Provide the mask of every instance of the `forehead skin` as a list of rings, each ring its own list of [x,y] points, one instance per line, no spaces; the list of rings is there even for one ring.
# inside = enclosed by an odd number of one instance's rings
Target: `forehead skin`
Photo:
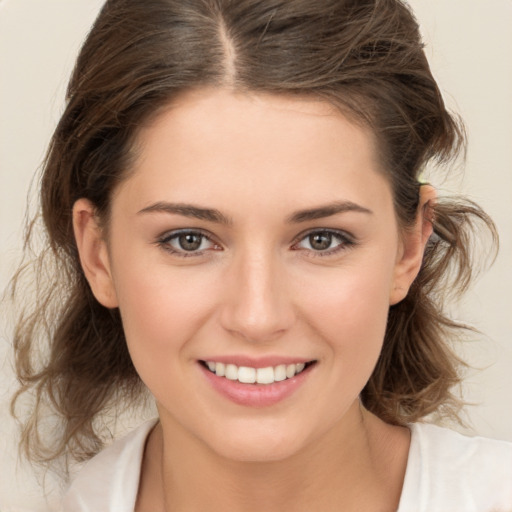
[[[228,175],[230,180],[237,180],[241,193],[250,193],[252,200],[260,199],[263,209],[267,190],[281,186],[283,205],[300,202],[301,196],[311,204],[328,200],[321,185],[323,168],[340,169],[340,186],[331,189],[331,200],[339,200],[350,174],[365,191],[369,191],[361,179],[369,168],[373,179],[376,170],[384,178],[378,157],[377,144],[371,130],[348,121],[335,107],[326,102],[309,98],[298,98],[281,95],[238,93],[222,89],[197,89],[182,94],[140,131],[136,145],[136,159],[132,171],[118,189],[131,188],[134,195],[129,199],[140,204],[150,183],[145,178],[149,172],[156,188],[163,192],[172,188],[173,194],[184,200],[193,188],[193,200],[207,204],[211,196],[209,188],[201,186],[204,180],[220,181]],[[385,178],[379,181],[387,189]]]

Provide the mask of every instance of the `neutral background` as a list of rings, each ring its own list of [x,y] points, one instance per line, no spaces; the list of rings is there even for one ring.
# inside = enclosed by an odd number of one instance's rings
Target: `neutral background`
[[[463,116],[467,124],[470,143],[465,175],[456,170],[448,180],[436,173],[430,177],[443,193],[464,192],[485,207],[498,224],[501,237],[501,253],[493,268],[482,277],[461,306],[455,308],[457,316],[472,323],[484,333],[461,349],[461,353],[481,370],[470,372],[464,391],[465,397],[476,404],[466,411],[474,432],[493,437],[512,440],[512,78],[512,0],[411,0],[424,34],[429,59],[449,106]],[[102,0],[0,0],[0,291],[5,287],[20,255],[23,219],[29,185],[41,162],[48,141],[62,109],[65,85],[80,44],[102,4]],[[57,495],[57,483],[49,474],[46,479],[49,496],[46,501],[29,467],[17,461],[15,425],[8,412],[8,401],[14,385],[9,348],[9,330],[12,324],[5,301],[0,324],[0,508],[1,512],[50,511]]]

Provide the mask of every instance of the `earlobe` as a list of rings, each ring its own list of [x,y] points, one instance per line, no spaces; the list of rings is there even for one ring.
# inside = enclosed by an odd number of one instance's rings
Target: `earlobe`
[[[410,287],[417,276],[420,270],[426,245],[433,231],[433,219],[434,207],[437,195],[435,188],[427,184],[421,186],[420,193],[420,198],[415,223],[410,229],[404,230],[402,237],[402,243],[395,267],[395,272],[392,287],[390,291],[390,304],[395,305],[406,297]]]
[[[94,207],[89,200],[82,198],[75,202],[73,209],[73,228],[78,251],[82,268],[93,293],[97,300],[104,306],[108,308],[114,308],[118,306],[111,270],[106,241],[104,239],[102,235],[102,231],[97,221]]]

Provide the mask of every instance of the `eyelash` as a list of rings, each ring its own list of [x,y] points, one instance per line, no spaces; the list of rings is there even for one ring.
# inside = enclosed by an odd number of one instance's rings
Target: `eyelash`
[[[356,244],[352,236],[345,232],[337,230],[317,228],[301,234],[295,240],[292,245],[292,250],[305,250],[311,253],[312,257],[328,257],[350,248]],[[218,248],[213,250],[222,250],[219,245],[214,242],[210,236],[201,230],[183,229],[167,233],[157,239],[157,243],[162,249],[176,256],[185,258],[202,256],[208,249],[189,251],[182,249],[175,249],[170,244],[171,240],[176,240],[181,236],[192,235],[201,237],[201,245],[205,239]],[[313,235],[327,235],[332,238],[331,243],[336,239],[340,242],[334,247],[323,250],[305,249],[301,249],[297,247],[302,241]]]
[[[313,235],[328,235],[332,237],[331,244],[336,238],[339,243],[334,247],[323,250],[305,249],[314,257],[327,257],[335,255],[354,246],[356,243],[353,237],[347,233],[343,231],[324,228],[315,228],[298,236],[292,246],[292,250],[301,250],[300,248],[296,248],[298,244],[307,239]]]
[[[157,240],[157,244],[164,250],[179,257],[195,257],[203,255],[206,250],[204,249],[200,251],[187,251],[183,249],[179,250],[172,247],[169,243],[173,240],[177,240],[180,236],[193,235],[198,236],[202,238],[201,242],[201,246],[204,240],[207,240],[215,246],[219,247],[212,239],[209,235],[200,230],[194,229],[182,229],[166,233]],[[221,250],[220,248],[215,250]]]

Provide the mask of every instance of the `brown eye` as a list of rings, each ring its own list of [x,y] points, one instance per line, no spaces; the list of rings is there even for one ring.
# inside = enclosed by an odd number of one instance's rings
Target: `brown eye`
[[[200,234],[194,233],[187,233],[179,236],[177,240],[180,248],[185,251],[194,251],[198,250],[201,246],[204,237]]]
[[[355,242],[351,236],[342,231],[325,229],[323,230],[310,231],[291,248],[295,250],[306,250],[314,255],[323,256],[333,255],[338,252],[353,246]]]
[[[172,253],[184,256],[188,255],[192,256],[197,255],[202,255],[203,251],[214,250],[220,250],[219,246],[214,243],[208,236],[199,231],[184,230],[180,230],[169,233],[160,239],[158,240],[158,244],[163,248]]]
[[[333,237],[331,233],[327,232],[321,232],[315,233],[309,235],[308,239],[310,245],[313,250],[322,251],[329,249],[331,246]]]

